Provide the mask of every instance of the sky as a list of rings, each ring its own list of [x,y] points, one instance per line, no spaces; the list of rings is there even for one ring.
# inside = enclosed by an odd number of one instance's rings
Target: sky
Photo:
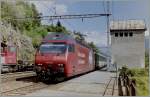
[[[38,11],[43,14],[43,16],[57,15],[79,14],[83,14],[106,13],[106,0],[37,0],[39,1],[32,0],[34,1],[30,1],[30,2],[35,4]],[[107,30],[106,17],[97,17],[99,18],[85,19],[80,19],[64,20],[60,20],[60,21],[68,30],[73,31],[78,31],[82,33],[87,35],[85,39],[89,42],[93,41],[96,45],[100,47],[104,47],[107,46]],[[110,0],[110,11],[112,15],[110,17],[110,21],[115,20],[120,20],[137,19],[144,20],[148,28],[149,26],[150,28],[150,15],[149,11],[150,7],[150,0]],[[42,20],[42,24],[46,24],[48,25],[53,23],[51,22],[53,21],[48,20],[44,20],[43,22]],[[149,27],[147,31],[146,30],[146,35],[149,35]],[[58,21],[56,20],[52,22],[55,23]]]

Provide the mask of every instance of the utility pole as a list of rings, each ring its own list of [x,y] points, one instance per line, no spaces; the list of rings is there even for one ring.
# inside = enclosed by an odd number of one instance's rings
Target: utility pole
[[[109,38],[110,31],[109,30],[109,15],[106,16],[107,20],[107,41],[108,53],[110,53],[110,49]],[[107,71],[109,69],[110,63],[110,58],[111,57],[107,56]],[[110,12],[109,0],[108,2],[107,0],[107,14],[111,13]]]

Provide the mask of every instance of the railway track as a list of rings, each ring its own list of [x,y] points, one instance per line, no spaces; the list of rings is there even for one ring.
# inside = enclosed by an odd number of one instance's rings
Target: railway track
[[[1,74],[2,78],[4,76],[10,76],[16,74],[17,74],[30,73],[34,71],[26,71],[24,72],[17,72],[9,73],[5,73]]]
[[[0,90],[2,90],[0,94],[3,96],[21,96],[26,95],[30,93],[34,92],[38,90],[44,89],[50,87],[57,87],[58,84],[54,83],[50,83],[48,84],[41,82],[37,81],[36,76],[32,76],[34,77],[30,77],[18,78],[17,81],[12,82],[14,81],[3,83],[1,84],[4,86],[8,85],[8,87],[5,87]]]
[[[41,83],[33,83],[33,84],[26,86],[21,87],[14,89],[6,91],[1,92],[1,95],[4,96],[11,96],[16,95],[17,96],[21,95],[25,95],[29,93],[31,93],[37,90],[43,89],[48,87],[50,85],[48,85]]]
[[[26,77],[33,76],[37,75],[32,71],[28,72],[19,72],[15,73],[3,74],[1,76],[1,83],[7,82],[10,81],[18,79],[16,78],[21,78]]]
[[[115,77],[111,77],[105,88],[104,93],[103,91],[103,96],[106,96],[104,95],[108,96],[107,95],[112,96],[114,95],[116,82],[116,78]]]

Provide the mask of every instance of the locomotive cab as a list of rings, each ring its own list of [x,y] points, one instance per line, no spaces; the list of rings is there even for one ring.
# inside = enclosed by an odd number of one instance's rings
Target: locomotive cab
[[[61,34],[57,34],[55,35],[50,38],[50,36],[48,36],[49,39],[47,39],[47,37],[43,41],[39,47],[36,53],[35,58],[35,70],[37,74],[38,77],[40,77],[40,79],[49,80],[56,77],[58,78],[62,77],[66,77],[67,76],[66,74],[67,70],[66,72],[67,68],[66,65],[68,61],[66,60],[68,60],[68,56],[73,49],[73,43],[68,43],[68,40],[62,39],[64,37],[59,35]]]
[[[69,44],[61,42],[50,42],[48,43],[42,43],[39,48],[36,54],[35,61],[36,59],[35,65],[36,63],[35,70],[36,68],[36,72],[39,78],[40,76],[40,79],[49,80],[51,79],[54,80],[53,78],[57,79],[56,78],[56,77],[59,78],[65,77],[64,78],[68,75],[65,75],[66,69],[67,67],[66,66],[69,53],[71,52],[73,48],[73,44]]]
[[[64,78],[69,78],[69,77],[84,73],[94,70],[93,56],[93,52],[92,51],[87,45],[76,40],[75,39],[75,38],[70,35],[69,35],[62,33],[51,33],[50,35],[46,36],[43,40],[36,53],[35,58],[35,68],[37,75],[37,77],[41,80],[46,81],[50,80],[54,81],[64,80]]]
[[[12,72],[16,70],[14,69],[17,63],[16,48],[13,46],[9,46],[3,43],[1,43],[1,48],[2,46],[1,53],[1,63],[2,65],[1,70],[2,74],[4,72]]]

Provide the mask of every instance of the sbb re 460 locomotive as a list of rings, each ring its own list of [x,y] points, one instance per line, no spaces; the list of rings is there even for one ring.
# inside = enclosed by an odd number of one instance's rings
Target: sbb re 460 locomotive
[[[66,78],[81,74],[91,71],[95,69],[94,54],[93,50],[87,45],[85,43],[77,41],[77,40],[70,35],[62,33],[53,33],[49,34],[43,39],[41,44],[38,49],[35,56],[35,70],[38,78],[45,81],[48,80],[58,81],[63,80]]]
[[[5,42],[2,42],[1,45],[0,56],[1,58],[0,59],[1,71],[2,73],[7,72],[12,72],[16,70],[17,60],[17,56],[16,47],[11,45],[6,45]]]

